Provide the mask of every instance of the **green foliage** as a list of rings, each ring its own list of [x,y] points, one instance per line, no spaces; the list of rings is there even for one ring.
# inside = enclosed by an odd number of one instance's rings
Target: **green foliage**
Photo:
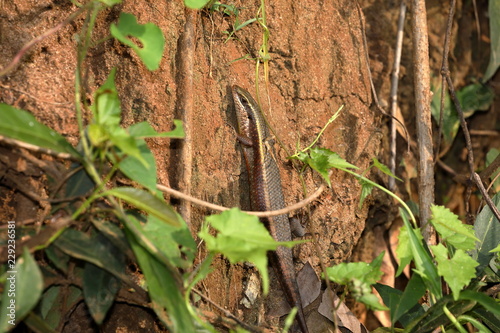
[[[14,322],[19,323],[35,306],[38,303],[43,290],[43,280],[41,272],[37,264],[27,249],[25,247],[22,257],[18,258],[16,264],[9,268],[4,278],[5,282],[1,299],[0,320],[0,331],[3,332],[12,328]]]
[[[496,193],[500,192],[500,177],[496,177],[500,174],[500,170],[496,170],[496,171],[492,173],[490,177],[491,181],[495,181],[493,184],[493,189],[495,193]],[[499,149],[493,148],[488,151],[488,152],[486,156],[486,165],[484,166],[488,167],[495,159],[500,153]]]
[[[455,214],[445,207],[433,205],[431,208],[432,218],[430,221],[436,230],[440,235],[443,242],[457,249],[461,249],[466,251],[474,248],[475,244],[479,239],[474,236],[473,227],[462,223]]]
[[[152,301],[152,308],[161,320],[165,323],[171,323],[170,328],[173,332],[195,332],[193,320],[187,304],[184,299],[181,287],[176,280],[176,273],[167,267],[152,254],[137,242],[136,236],[129,232],[126,233],[132,248],[146,280],[148,291]]]
[[[474,226],[475,236],[480,240],[476,244],[475,248],[471,252],[472,258],[479,263],[477,270],[480,275],[488,265],[493,271],[497,273],[494,261],[494,249],[499,247],[500,233],[500,224],[489,207],[485,206],[478,215]],[[496,207],[500,207],[500,193],[498,193],[491,199]]]
[[[379,303],[377,297],[373,293],[371,287],[373,285],[381,278],[382,274],[380,269],[384,253],[384,251],[370,263],[342,263],[332,267],[327,268],[328,278],[334,282],[347,286],[357,300],[365,304],[369,308],[375,310],[387,310],[389,309]]]
[[[431,246],[438,268],[438,274],[444,278],[452,291],[454,300],[458,300],[460,292],[463,288],[468,285],[475,276],[475,267],[479,264],[474,260],[461,249],[457,249],[453,255],[449,254],[448,249],[441,244],[435,246]]]
[[[493,101],[494,93],[490,87],[477,83],[475,83],[464,87],[456,92],[457,98],[459,101],[465,117],[469,117],[479,110],[483,111],[489,109]],[[443,142],[446,147],[452,144],[460,126],[460,120],[454,106],[448,93],[446,91],[443,112],[443,122],[442,126]],[[440,114],[441,85],[433,88],[434,93],[431,103],[431,112],[434,119],[439,124]]]
[[[276,242],[271,236],[268,231],[256,216],[249,215],[240,211],[238,208],[233,208],[218,215],[213,215],[206,218],[206,223],[202,227],[198,235],[205,241],[208,250],[215,253],[221,253],[232,263],[242,262],[247,261],[252,263],[260,270],[262,278],[264,295],[267,295],[269,288],[269,282],[267,266],[267,251],[275,250],[279,246],[286,246],[291,247],[296,244],[303,242],[299,241],[287,242]],[[209,225],[218,231],[217,238],[211,235],[209,229]]]
[[[180,226],[181,222],[178,215],[174,211],[173,209],[162,200],[148,192],[140,189],[129,187],[119,187],[108,190],[102,193],[101,196],[107,196],[111,195],[121,199],[159,219],[166,223],[176,226]]]
[[[211,0],[184,0],[184,3],[186,7],[193,9],[200,9],[206,6]]]
[[[357,167],[349,163],[343,159],[336,153],[330,150],[325,148],[314,147],[310,149],[310,152],[301,152],[297,154],[297,159],[307,164],[312,168],[318,172],[328,184],[331,187],[331,183],[328,174],[329,169],[333,168],[344,169],[350,168],[357,169]]]
[[[376,284],[375,287],[381,296],[384,302],[390,308],[390,316],[392,325],[395,325],[398,321],[405,327],[412,321],[423,314],[425,311],[423,307],[419,304],[419,301],[426,291],[425,285],[419,274],[413,274],[404,291],[401,291],[382,284]]]
[[[143,24],[138,24],[135,16],[127,13],[121,13],[118,25],[112,24],[110,29],[111,35],[124,44],[132,48],[141,59],[149,70],[154,70],[158,69],[163,53],[165,42],[164,37],[159,27],[152,23]],[[141,42],[142,47],[133,41],[128,37],[135,37]]]
[[[110,307],[113,305],[116,295],[122,285],[119,280],[105,270],[87,262],[84,267],[83,282],[83,290],[86,304],[92,317],[97,324],[102,324]]]
[[[496,0],[488,0],[489,8],[488,6],[490,33],[491,47],[490,60],[482,81],[485,82],[492,78],[498,69],[500,65],[500,21],[496,18],[500,17],[500,1]]]
[[[33,145],[52,150],[59,153],[68,153],[73,157],[77,159],[81,157],[80,155],[63,136],[37,121],[33,115],[26,111],[18,109],[6,104],[0,103],[0,112],[2,116],[2,120],[0,123],[0,135],[28,143]]]
[[[72,222],[51,234],[46,243],[25,251],[15,266],[7,269],[16,271],[16,322],[23,321],[33,331],[54,332],[66,318],[66,310],[72,308],[83,298],[94,321],[101,325],[121,288],[133,286],[146,289],[152,302],[148,305],[171,332],[214,331],[213,327],[201,320],[190,301],[191,293],[196,284],[208,275],[213,257],[221,253],[232,263],[247,261],[254,263],[262,275],[264,294],[268,293],[267,251],[275,250],[279,246],[292,246],[300,242],[275,242],[257,218],[232,209],[219,215],[209,216],[199,233],[210,253],[194,272],[193,263],[197,247],[187,225],[165,200],[156,187],[156,161],[145,140],[154,137],[183,138],[182,122],[174,120],[175,130],[159,134],[146,121],[126,128],[120,127],[122,112],[113,69],[104,84],[94,92],[93,105],[84,107],[93,114],[88,128],[83,128],[83,118],[76,108],[82,141],[76,149],[61,135],[37,121],[29,112],[0,103],[3,121],[0,125],[0,135],[59,153],[69,154],[75,162],[71,167],[75,172],[68,181],[64,199],[71,202],[64,207]],[[491,328],[500,328],[500,310],[496,301],[482,292],[480,279],[498,282],[499,225],[488,207],[483,208],[473,228],[462,224],[456,216],[443,207],[432,206],[432,222],[443,242],[429,249],[424,242],[411,211],[401,199],[364,176],[372,166],[391,177],[396,177],[374,157],[373,165],[360,175],[353,171],[356,167],[328,149],[314,147],[319,135],[309,147],[291,156],[314,168],[330,185],[329,170],[335,168],[353,175],[362,185],[360,206],[373,189],[377,188],[394,197],[407,211],[400,210],[404,223],[397,252],[401,264],[396,275],[407,265],[413,262],[414,273],[405,291],[399,291],[383,285],[375,285],[391,312],[391,324],[401,323],[408,332],[428,332],[441,325],[460,327],[462,322],[469,322],[479,329],[484,330],[477,318],[481,319]],[[138,24],[134,15],[121,12],[118,24],[110,25],[111,36],[133,49],[149,70],[156,70],[161,62],[165,41],[161,30],[154,24]],[[328,269],[328,278],[337,283],[347,285],[353,296],[373,309],[388,309],[379,303],[371,288],[381,276],[382,253],[371,264],[361,263],[342,264]],[[263,0],[256,17],[239,23],[239,8],[214,1],[210,6],[211,10],[235,16],[235,23],[229,37],[253,22],[259,23],[263,32],[263,40],[256,66],[263,61],[267,73],[269,33]],[[477,110],[485,110],[492,101],[492,92],[482,84],[472,84],[457,93],[468,117]],[[110,7],[122,1],[118,0],[96,0],[89,13],[89,21],[78,35],[78,66],[84,63],[96,17],[103,4]],[[0,332],[12,328],[7,321],[12,297],[9,293],[9,271],[1,277],[5,283],[0,312]],[[458,119],[447,97],[445,112],[445,142],[450,144],[458,128]],[[126,262],[137,261],[144,278],[140,286],[136,285],[125,272]],[[492,58],[484,79],[498,69],[498,41],[494,40]],[[114,187],[119,172],[137,183],[135,187]],[[44,277],[48,281],[55,276],[64,280],[68,275],[75,278],[66,287],[54,282],[44,287]],[[186,7],[201,8],[207,5],[208,1],[186,0]],[[43,251],[44,264],[39,266],[30,253],[35,250]],[[425,292],[429,294],[430,308],[422,307],[418,301]],[[77,102],[81,100],[79,85],[82,68],[78,67],[76,78]],[[441,276],[453,295],[443,295]],[[330,119],[321,132],[340,114],[342,106]],[[498,1],[490,1],[490,14],[495,10]],[[496,206],[500,206],[499,194],[492,198]],[[287,328],[292,324],[293,311],[287,320]],[[490,161],[499,153],[494,151],[488,157]],[[23,230],[19,230],[20,238],[28,234]],[[42,226],[42,233],[51,227]],[[61,207],[53,206],[55,213]],[[216,230],[215,237],[209,226]],[[434,117],[436,103],[433,99]]]

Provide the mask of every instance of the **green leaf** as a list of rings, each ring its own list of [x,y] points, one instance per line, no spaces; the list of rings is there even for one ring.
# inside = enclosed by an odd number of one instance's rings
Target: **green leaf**
[[[102,219],[96,218],[92,218],[91,221],[95,228],[105,237],[126,257],[132,257],[133,255],[130,247],[124,233],[122,228],[108,220],[103,217]]]
[[[182,291],[182,286],[177,285],[174,275],[179,275],[178,272],[172,272],[155,257],[141,246],[128,229],[126,233],[137,260],[146,280],[148,291],[151,298],[153,310],[171,332],[196,332],[190,313],[192,311],[186,303]],[[168,314],[168,319],[165,315]]]
[[[72,197],[88,195],[95,186],[95,184],[90,177],[83,167],[78,163],[72,163],[70,170],[73,171],[77,168],[81,169],[72,174],[68,181],[65,192],[67,197]]]
[[[362,186],[361,193],[359,201],[358,207],[361,208],[364,202],[364,201],[368,195],[370,195],[374,187],[374,185],[360,178],[359,181]]]
[[[116,68],[113,68],[104,84],[98,88],[94,94],[94,104],[90,107],[94,116],[94,123],[99,125],[103,128],[99,131],[111,132],[114,128],[119,127],[121,114],[121,109],[120,102],[114,80],[115,80]]]
[[[332,281],[340,284],[347,285],[353,280],[358,280],[369,285],[375,284],[381,277],[383,273],[380,269],[384,253],[383,252],[370,263],[359,262],[353,263],[341,263],[332,267],[327,268],[328,276]]]
[[[46,290],[41,299],[39,307],[39,312],[44,322],[53,329],[57,328],[67,310],[74,307],[76,303],[81,301],[82,295],[82,290],[74,286],[70,285],[61,290],[61,286],[53,285]],[[79,277],[77,273],[77,277]]]
[[[112,24],[110,28],[111,35],[124,44],[132,48],[138,55],[149,70],[156,70],[159,66],[163,53],[165,41],[163,34],[159,27],[152,23],[138,24],[135,15],[121,12],[118,25]],[[142,45],[142,47],[129,38],[130,37],[134,37],[138,39]]]
[[[413,274],[409,282],[403,292],[388,286],[380,284],[376,284],[375,287],[380,294],[385,304],[389,306],[392,326],[399,320],[404,327],[415,318],[423,314],[425,311],[419,303],[420,298],[425,294],[426,288],[421,278],[418,274]]]
[[[490,30],[491,51],[489,63],[482,80],[484,82],[488,81],[494,75],[498,69],[500,65],[500,22],[497,17],[500,17],[500,1],[496,0],[489,0],[489,6],[488,11]]]
[[[124,272],[124,259],[120,252],[105,238],[99,234],[95,235],[92,237],[79,231],[72,229],[67,229],[59,236],[53,244],[70,256],[89,262],[111,273],[115,276],[123,280],[128,281],[128,276]]]
[[[471,314],[474,318],[478,318],[480,320],[490,328],[492,332],[500,332],[500,316],[496,316],[492,313],[483,308],[478,307],[473,309]]]
[[[204,7],[210,0],[184,0],[184,3],[186,7],[193,9],[200,9]]]
[[[456,95],[466,118],[472,116],[477,110],[487,110],[490,106],[493,100],[494,95],[492,90],[488,87],[481,84],[470,84],[457,91]],[[457,133],[460,126],[460,121],[456,110],[447,91],[446,90],[444,104],[442,130],[445,147],[451,145]],[[433,87],[434,94],[431,104],[431,112],[433,117],[437,123],[439,122],[440,112],[441,86],[440,81],[437,86]]]
[[[405,227],[408,238],[408,246],[411,251],[411,255],[416,268],[413,270],[421,276],[428,290],[438,299],[442,297],[442,293],[441,282],[437,271],[428,249],[424,244],[418,229],[413,229],[404,211],[400,208],[399,210]],[[399,251],[402,245],[397,246]]]
[[[24,324],[34,332],[41,333],[57,333],[47,322],[38,316],[33,313],[35,312],[30,312],[25,318],[23,321]]]
[[[475,111],[480,110],[485,111],[489,109],[493,101],[494,95],[493,90],[489,87],[485,85],[478,83],[468,85],[461,89],[457,93],[457,97],[464,113],[465,117],[470,117]]]
[[[435,256],[435,259],[438,264],[438,274],[444,278],[452,291],[454,300],[459,300],[460,291],[475,277],[475,267],[479,264],[474,260],[461,249],[457,249],[451,259],[448,258],[448,250],[441,244],[430,246]]]
[[[474,236],[473,227],[462,223],[455,214],[452,213],[449,209],[442,206],[432,205],[431,207],[432,217],[430,221],[440,235],[442,240],[447,243],[458,249],[467,250],[473,249],[476,241],[480,240]]]
[[[388,167],[380,162],[379,162],[377,158],[372,158],[373,164],[374,166],[382,172],[390,177],[394,178],[400,181],[402,181],[402,180],[393,174]]]
[[[468,300],[473,301],[478,303],[482,306],[488,311],[492,313],[497,316],[500,316],[500,307],[495,299],[486,295],[486,294],[470,290],[465,290],[460,293],[460,300]]]
[[[374,294],[370,293],[367,293],[362,295],[356,300],[366,305],[368,309],[376,311],[387,311],[390,309],[389,308],[379,303],[379,301],[378,297]]]
[[[121,0],[98,0],[102,3],[110,7],[115,6],[113,5],[119,4],[123,1]]]
[[[0,113],[2,120],[0,123],[0,135],[13,139],[61,153],[67,153],[77,159],[81,159],[81,156],[63,136],[46,126],[37,121],[35,117],[27,111],[15,108],[6,104],[0,103]]]
[[[445,95],[443,114],[443,121],[441,130],[443,137],[443,143],[445,147],[447,147],[452,144],[460,126],[459,118],[457,112],[452,106],[451,100],[446,90]],[[441,85],[440,81],[438,86],[432,88],[433,94],[431,105],[431,112],[433,117],[437,124],[439,124],[440,114]]]
[[[125,157],[119,164],[119,169],[129,178],[133,180],[155,193],[157,192],[156,186],[157,182],[157,172],[155,159],[151,151],[143,139],[136,139],[137,146],[140,152],[141,159],[147,163],[142,162],[134,156],[130,155]]]
[[[67,272],[69,260],[71,258],[52,244],[47,248],[45,249],[45,253],[50,260],[54,265],[55,267],[59,269],[63,272]]]
[[[145,235],[172,263],[178,267],[186,268],[192,265],[196,252],[196,244],[186,224],[184,223],[177,227],[167,224],[160,220],[151,216],[150,215],[146,224],[142,229]]]
[[[383,273],[380,269],[384,253],[383,252],[369,264],[360,262],[356,263],[344,263],[331,267],[327,268],[328,278],[332,281],[347,286],[357,300],[363,303],[372,309],[379,310],[389,310],[387,307],[380,305],[377,298],[372,292],[371,285],[375,284],[381,277]]]
[[[357,169],[357,167],[349,163],[343,159],[337,154],[326,148],[313,147],[310,151],[310,155],[303,153],[299,154],[298,158],[302,161],[321,174],[330,187],[332,185],[328,176],[328,169],[333,168],[343,169],[352,168]]]
[[[164,200],[160,199],[149,192],[140,189],[129,187],[118,187],[109,190],[102,193],[101,196],[111,195],[119,198],[125,201],[139,209],[143,210],[152,215],[167,223],[177,227],[181,225],[179,217],[175,212]]]
[[[486,204],[477,217],[474,225],[475,235],[479,240],[476,244],[475,248],[472,252],[472,258],[478,261],[479,265],[477,269],[479,274],[483,272],[485,267],[489,264],[494,255],[491,250],[499,246],[500,234],[500,224],[493,214],[490,208]],[[497,193],[492,199],[495,206],[500,209],[500,193]]]
[[[206,221],[214,228],[219,231],[217,237],[212,236],[209,231],[208,225],[204,224],[198,234],[206,243],[207,249],[212,252],[221,253],[232,263],[242,262],[246,261],[254,263],[261,273],[263,284],[263,288],[264,294],[268,294],[269,282],[267,270],[267,251],[274,250],[280,245],[291,247],[296,244],[302,242],[276,242],[271,236],[268,231],[256,216],[252,216],[242,212],[237,208],[233,208],[218,215],[213,215],[206,217]]]
[[[450,320],[446,314],[442,311],[445,305],[455,318],[471,310],[477,303],[473,301],[465,300],[454,301],[450,294],[440,299],[433,305],[421,316],[414,320],[408,325],[405,328],[405,332],[412,333],[420,332],[418,333],[431,332],[441,326],[450,324]]]
[[[84,268],[83,281],[83,290],[87,306],[92,317],[97,324],[101,325],[104,320],[107,313],[113,303],[120,288],[120,281],[106,271],[90,263],[86,263]]]
[[[144,158],[139,148],[139,141],[134,138],[124,129],[120,127],[116,127],[109,132],[109,138],[111,142],[121,150],[121,153],[132,156],[141,162],[147,168],[151,167]],[[114,156],[110,156],[111,161]]]
[[[173,119],[175,128],[171,131],[158,133],[149,123],[145,122],[138,123],[133,125],[128,128],[130,135],[136,138],[150,138],[157,137],[162,138],[160,137],[177,138],[184,138],[185,134],[182,121],[181,120]]]
[[[37,264],[29,252],[28,248],[24,248],[22,257],[17,259],[17,263],[10,268],[5,274],[6,278],[1,299],[0,320],[0,332],[5,332],[13,328],[15,324],[20,322],[35,306],[39,300],[43,290],[43,280],[41,272]]]
[[[403,225],[400,229],[399,240],[398,245],[396,251],[397,256],[400,262],[395,276],[399,276],[403,271],[406,266],[410,264],[413,259],[413,254],[412,249],[410,245],[410,240],[407,227]],[[415,236],[420,243],[423,241],[423,237],[419,228],[417,229],[412,229]]]

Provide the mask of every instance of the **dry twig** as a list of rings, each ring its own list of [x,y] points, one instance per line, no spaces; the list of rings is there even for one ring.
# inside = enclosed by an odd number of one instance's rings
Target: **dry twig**
[[[417,140],[419,156],[418,180],[419,204],[420,219],[423,237],[428,245],[436,244],[436,238],[434,230],[429,222],[431,215],[430,207],[434,202],[434,176],[431,114],[430,106],[431,102],[430,79],[429,53],[428,40],[427,17],[426,13],[425,0],[413,0],[411,5],[413,49],[414,55],[413,59],[415,102],[417,134]]]

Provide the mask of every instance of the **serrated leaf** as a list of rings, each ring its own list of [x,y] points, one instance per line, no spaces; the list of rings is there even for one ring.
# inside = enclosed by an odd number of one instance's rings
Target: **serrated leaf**
[[[188,307],[181,292],[182,287],[176,283],[176,280],[180,280],[180,276],[174,277],[180,274],[176,271],[171,271],[152,254],[140,245],[135,237],[131,232],[127,230],[127,237],[135,254],[140,267],[146,279],[149,294],[152,302],[151,305],[153,309],[165,326],[172,332],[196,332],[191,315],[192,311]],[[168,312],[168,318],[165,317]]]
[[[1,299],[0,320],[0,332],[6,332],[15,326],[15,323],[19,323],[35,306],[39,300],[43,290],[43,280],[41,272],[37,264],[29,252],[28,248],[24,248],[22,257],[19,257],[14,267],[8,270],[5,274],[6,282],[5,282]]]
[[[370,195],[374,187],[371,183],[367,182],[362,179],[359,179],[359,181],[362,186],[361,193],[359,201],[358,207],[361,208],[364,202],[364,201],[368,195]]]
[[[163,34],[159,27],[152,23],[138,24],[135,16],[128,13],[121,13],[120,16],[118,25],[112,24],[110,28],[111,34],[114,37],[124,44],[132,48],[138,55],[149,70],[156,70],[159,66],[163,53],[165,41]],[[142,48],[134,42],[128,37],[135,37],[142,43]]]
[[[4,103],[0,103],[0,115],[2,120],[0,123],[0,135],[6,137],[24,142],[40,147],[46,148],[56,152],[69,154],[73,157],[80,160],[82,157],[64,137],[48,127],[37,121],[35,117],[30,113],[24,110],[18,109]]]
[[[461,290],[470,283],[470,282],[475,276],[475,267],[479,264],[474,260],[461,249],[457,249],[452,258],[448,259],[448,250],[441,244],[437,244],[439,245],[431,246],[431,248],[435,256],[435,259],[438,264],[437,268],[438,274],[444,278],[452,291],[454,300],[458,300]]]
[[[477,217],[474,225],[475,235],[479,240],[476,244],[475,248],[472,252],[472,257],[479,262],[478,273],[481,274],[486,266],[489,264],[494,255],[491,250],[498,246],[500,241],[500,224],[489,207],[485,205]],[[497,193],[492,199],[495,206],[500,209],[500,193]]]
[[[328,169],[333,168],[343,169],[352,168],[357,169],[357,167],[349,163],[343,159],[337,154],[328,149],[324,148],[315,147],[311,149],[309,156],[299,155],[299,159],[311,166],[314,170],[318,171],[328,184],[330,186],[332,185],[328,176]]]
[[[490,0],[488,9],[490,30],[490,38],[491,44],[490,51],[491,49],[490,59],[489,63],[482,80],[484,82],[488,81],[495,74],[498,69],[500,65],[500,20],[497,18],[500,17],[500,1],[496,0]]]
[[[327,268],[328,276],[332,281],[341,284],[346,285],[355,279],[369,285],[375,284],[381,277],[383,273],[380,269],[384,253],[384,251],[370,263],[359,262],[353,263],[341,263],[332,267]]]
[[[296,244],[301,242],[276,242],[271,236],[267,230],[257,217],[242,212],[237,208],[233,208],[218,215],[213,215],[206,217],[206,221],[214,228],[219,231],[216,237],[211,235],[207,224],[203,225],[201,230],[198,234],[206,243],[207,249],[213,252],[222,253],[232,263],[248,261],[254,263],[261,273],[263,284],[264,295],[268,293],[269,283],[267,268],[267,251],[274,250],[279,246],[286,246],[291,247]]]
[[[83,281],[83,291],[85,298],[85,302],[87,305],[90,313],[95,322],[99,325],[101,325],[105,318],[108,311],[113,304],[116,296],[120,288],[120,281],[108,272],[90,263],[86,263],[84,268]]]
[[[356,263],[342,263],[332,267],[327,268],[328,278],[334,282],[345,285],[347,285],[355,298],[366,305],[371,309],[378,310],[388,310],[388,308],[380,304],[377,298],[372,292],[371,285],[375,284],[381,277],[383,273],[380,269],[384,253],[383,252],[369,264],[360,262]]]
[[[182,224],[181,223],[178,216],[170,206],[162,200],[155,196],[149,192],[140,189],[129,187],[118,187],[109,190],[101,194],[101,196],[111,195],[119,198],[125,201],[141,210],[143,210],[165,222],[178,227]]]
[[[185,134],[183,126],[183,121],[175,119],[173,120],[175,128],[171,131],[158,133],[148,122],[143,122],[130,126],[128,130],[129,130],[130,135],[136,138],[142,138],[140,139],[147,138],[157,137],[180,138],[184,138]]]
[[[387,166],[383,164],[376,158],[372,158],[373,164],[374,166],[382,172],[390,177],[394,178],[400,181],[402,181],[402,180],[393,174]]]
[[[457,249],[468,250],[473,249],[476,241],[480,240],[474,236],[473,227],[462,223],[455,214],[454,214],[447,208],[442,206],[432,205],[431,207],[432,217],[430,221],[440,235],[443,241],[451,245]]]

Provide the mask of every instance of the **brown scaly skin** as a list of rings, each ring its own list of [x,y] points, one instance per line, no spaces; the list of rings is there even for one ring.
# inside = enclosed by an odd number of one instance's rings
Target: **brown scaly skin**
[[[278,166],[274,158],[275,154],[274,149],[266,140],[270,137],[270,133],[257,103],[247,91],[237,86],[232,86],[232,93],[238,121],[239,133],[239,139],[243,146],[243,151],[250,180],[252,209],[259,211],[266,211],[277,210],[285,207],[284,199]],[[291,248],[281,246],[275,251],[270,254],[271,263],[277,272],[286,295],[287,300],[291,306],[297,307],[298,311],[296,318],[303,333],[309,333],[303,311],[301,299],[297,283]],[[285,214],[264,219],[266,226],[275,240],[284,242],[292,240],[289,220]]]

